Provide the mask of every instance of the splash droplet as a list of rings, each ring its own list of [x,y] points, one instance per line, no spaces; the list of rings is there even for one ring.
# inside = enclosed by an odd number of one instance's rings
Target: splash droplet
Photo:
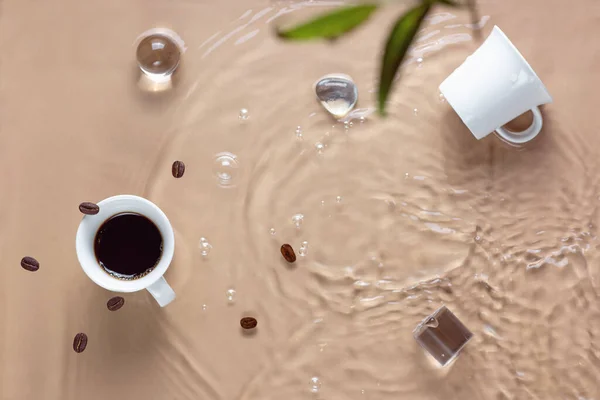
[[[206,238],[202,237],[199,242],[199,246],[201,253],[202,256],[208,256],[212,248],[212,246],[208,241]]]
[[[317,97],[325,109],[336,118],[341,118],[348,114],[353,109],[356,104],[358,96],[358,91],[351,77],[343,74],[331,74],[323,77],[316,82],[315,86],[315,90]]]
[[[218,153],[215,157],[215,160],[213,164],[213,172],[220,186],[226,187],[234,185],[238,172],[239,164],[237,160],[237,156],[231,153],[227,152]]]
[[[316,144],[315,142],[315,147],[316,151],[320,154],[323,153],[325,146],[323,143],[319,142],[317,142]]]
[[[272,227],[269,231],[271,235],[274,235],[272,236],[276,235],[276,230],[273,228]]]
[[[244,108],[242,108],[239,113],[239,119],[244,121],[249,119],[249,113],[248,109]]]
[[[417,108],[415,108],[414,107],[413,112],[416,117],[418,115],[419,111]]]
[[[297,126],[296,130],[295,131],[296,137],[298,140],[302,140],[303,138],[303,134],[301,126]]]
[[[202,306],[202,310],[205,311],[209,308],[208,307],[207,304],[203,304]]]
[[[318,393],[322,385],[322,383],[319,378],[320,377],[314,376],[313,376],[310,381],[310,391],[313,393]]]
[[[227,300],[229,304],[233,304],[235,302],[236,298],[236,291],[233,289],[228,289],[226,295],[227,293]]]
[[[292,216],[292,221],[296,227],[296,228],[300,228],[303,222],[304,216],[303,214],[299,213],[296,214]]]
[[[445,96],[441,93],[440,92],[438,98],[440,102],[444,103],[446,100]]]
[[[338,203],[338,204],[342,202],[342,196],[339,196],[339,194],[336,198],[336,203]]]
[[[308,251],[308,243],[307,241],[303,241],[301,246],[298,250],[298,252],[299,256],[304,257],[307,255]]]

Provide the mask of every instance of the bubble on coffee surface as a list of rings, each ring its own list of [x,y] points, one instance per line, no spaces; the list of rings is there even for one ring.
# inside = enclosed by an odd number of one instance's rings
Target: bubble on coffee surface
[[[296,130],[295,131],[296,138],[299,140],[302,140],[303,138],[303,134],[301,126],[297,126]]]
[[[139,42],[136,52],[138,65],[141,71],[152,80],[157,81],[168,80],[177,68],[179,64],[181,55],[181,49],[175,37],[176,34],[171,35],[164,31],[156,32],[156,31],[146,36]]]
[[[310,384],[309,388],[312,393],[318,393],[321,388],[322,384],[322,383],[319,377],[315,376],[312,376],[310,380]]]
[[[269,233],[273,236],[277,235],[276,234],[276,232],[275,228],[271,228],[269,231]]]
[[[206,238],[202,237],[199,242],[199,246],[201,253],[202,256],[208,256],[211,250],[212,250],[212,246],[208,241]]]
[[[237,156],[231,153],[227,152],[221,152],[216,155],[213,164],[213,172],[220,186],[225,187],[231,186],[235,184],[235,180],[238,174],[239,164],[237,160]]]
[[[227,301],[229,304],[233,304],[236,300],[236,293],[235,289],[231,288],[227,290],[226,295]]]
[[[358,98],[358,90],[351,77],[343,74],[329,74],[319,79],[315,85],[315,91],[318,99],[325,109],[332,115],[337,118],[341,118],[347,115],[355,106]]]
[[[239,119],[243,121],[248,120],[249,118],[249,113],[248,109],[244,108],[242,108],[239,113]]]
[[[300,213],[298,213],[292,216],[292,223],[297,227],[295,228],[300,228],[302,224],[304,219],[304,215]]]

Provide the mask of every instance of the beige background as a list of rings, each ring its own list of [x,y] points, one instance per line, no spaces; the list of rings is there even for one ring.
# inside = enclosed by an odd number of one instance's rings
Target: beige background
[[[46,399],[400,399],[600,399],[600,327],[598,245],[598,176],[600,2],[593,0],[481,0],[484,35],[497,23],[530,61],[556,100],[544,109],[546,127],[539,139],[522,149],[510,148],[492,136],[477,143],[438,95],[437,86],[475,47],[466,13],[438,8],[411,54],[385,120],[373,116],[348,128],[331,120],[314,100],[311,83],[326,72],[344,72],[353,76],[360,90],[359,108],[373,105],[378,53],[387,28],[403,5],[382,9],[367,26],[335,44],[282,44],[273,38],[274,17],[295,18],[323,9],[322,2],[219,1],[3,0],[0,22],[0,266],[0,398],[7,400]],[[176,230],[177,256],[167,275],[179,298],[163,310],[145,293],[128,294],[123,309],[111,314],[104,304],[113,295],[94,285],[80,270],[74,250],[74,236],[79,220],[78,204],[126,192],[147,197],[167,212]],[[138,88],[133,43],[140,33],[156,25],[177,30],[188,46],[172,91],[156,94]],[[444,302],[477,335],[455,364],[442,372],[430,364],[411,337],[414,325]],[[220,188],[213,174],[214,155],[225,150],[238,155],[239,165],[233,188]],[[291,269],[283,264],[277,248],[286,241],[296,247],[308,240],[310,252]],[[260,321],[256,336],[243,336],[239,329],[239,318],[250,313]],[[76,332],[88,333],[88,349],[80,355],[71,350]],[[25,254],[40,260],[41,270],[31,274],[18,266]],[[188,169],[181,180],[172,179],[169,168],[174,159],[184,160]],[[198,241],[205,236],[213,247],[208,257],[201,256]],[[291,216],[300,212],[305,216],[301,229],[293,227]],[[237,119],[242,107],[250,109],[248,122]],[[226,291],[236,289],[236,303],[228,304]],[[322,384],[313,394],[311,378],[317,376]],[[321,155],[314,148],[318,141],[327,146]],[[303,140],[295,138],[296,126],[302,126]]]

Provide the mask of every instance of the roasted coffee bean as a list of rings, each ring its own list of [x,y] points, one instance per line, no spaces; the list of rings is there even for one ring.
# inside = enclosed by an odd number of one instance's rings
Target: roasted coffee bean
[[[255,318],[251,317],[245,317],[240,320],[240,324],[243,329],[252,329],[256,328],[257,324],[257,320]]]
[[[94,215],[98,214],[99,210],[99,206],[97,204],[89,202],[84,202],[79,205],[79,209],[81,213],[88,215]]]
[[[38,270],[40,265],[39,266],[39,262],[35,259],[31,257],[25,257],[21,259],[21,267],[29,271],[34,272]]]
[[[181,178],[184,174],[185,170],[185,166],[184,162],[180,161],[175,161],[172,166],[172,175],[176,178]]]
[[[124,304],[125,301],[123,297],[119,296],[117,296],[108,300],[107,304],[107,308],[111,311],[116,311],[120,309]]]
[[[281,253],[286,261],[290,263],[292,263],[296,261],[296,256],[294,251],[290,244],[285,244],[281,246]]]
[[[88,339],[87,335],[84,333],[78,333],[75,337],[73,343],[73,348],[75,352],[80,353],[84,351],[87,345]]]

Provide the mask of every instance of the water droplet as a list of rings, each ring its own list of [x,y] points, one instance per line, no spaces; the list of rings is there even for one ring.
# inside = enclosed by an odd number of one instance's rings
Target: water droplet
[[[227,152],[218,153],[215,157],[215,160],[213,164],[213,172],[218,181],[219,185],[225,187],[233,185],[235,182],[235,178],[237,177],[239,165],[237,160],[237,156],[231,153]]]
[[[336,203],[338,203],[338,204],[342,202],[342,196],[339,196],[339,194],[336,198]]]
[[[275,234],[276,236],[276,230],[273,228],[271,228],[269,232],[270,232],[270,234],[274,236]]]
[[[227,292],[227,299],[228,303],[232,304],[235,302],[236,298],[236,291],[233,289],[228,289]]]
[[[434,317],[431,317],[426,321],[425,326],[426,326],[430,328],[436,328],[440,325],[439,324],[438,320]]]
[[[296,227],[296,228],[300,228],[301,224],[302,225],[304,217],[304,215],[300,213],[298,213],[292,216],[292,221]]]
[[[418,115],[419,111],[417,108],[415,108],[414,107],[413,112],[416,117]]]
[[[249,113],[248,109],[244,108],[242,108],[239,113],[239,119],[242,120],[247,120],[249,117]]]
[[[319,79],[315,85],[315,90],[317,97],[325,109],[337,118],[341,118],[348,114],[353,109],[356,104],[358,96],[358,90],[351,77],[343,74],[330,74]]]
[[[303,139],[303,135],[302,131],[301,126],[299,126],[296,129],[295,133],[297,138],[297,139],[301,140]]]
[[[205,311],[206,311],[208,307],[207,304],[203,304],[202,306],[202,310]]]
[[[446,101],[446,100],[445,96],[441,93],[439,93],[439,97],[438,97],[440,102],[442,102],[442,103]]]
[[[303,241],[301,246],[298,251],[299,256],[305,257],[307,255],[308,251],[308,243],[307,241]]]
[[[323,199],[321,202],[321,206],[324,207],[325,206],[325,202]]]
[[[212,246],[205,237],[200,238],[199,247],[201,251],[201,255],[204,256],[208,256],[212,248]]]
[[[315,376],[311,378],[310,383],[310,391],[314,393],[318,393],[322,385],[322,383],[319,378],[320,377]]]
[[[181,49],[172,38],[165,34],[161,34],[155,33],[143,38],[140,42],[137,48],[136,54],[138,65],[142,72],[153,81],[161,81],[168,80],[179,64],[180,59]]]
[[[416,60],[416,61],[418,64],[422,64],[423,60],[423,59],[422,57],[418,57]]]
[[[315,144],[315,148],[320,155],[323,151],[325,147],[324,143],[318,142],[316,143]]]

